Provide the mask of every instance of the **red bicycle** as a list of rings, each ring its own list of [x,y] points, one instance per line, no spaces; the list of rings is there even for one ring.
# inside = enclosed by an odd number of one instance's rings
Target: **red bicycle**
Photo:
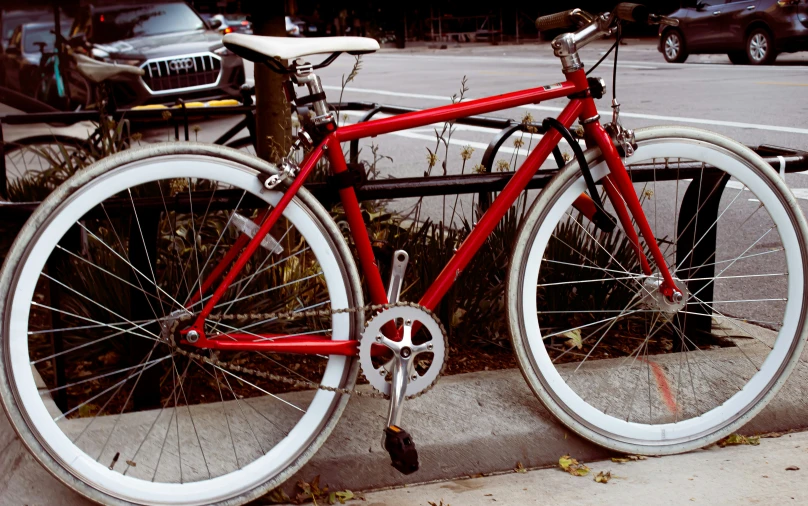
[[[406,473],[418,469],[413,439],[400,425],[404,399],[425,393],[437,380],[447,358],[446,334],[432,311],[562,138],[569,140],[576,158],[556,173],[525,214],[511,257],[505,301],[512,342],[525,378],[547,408],[576,433],[607,447],[628,453],[667,454],[702,447],[737,429],[766,405],[798,362],[806,337],[806,224],[794,198],[775,171],[747,148],[721,135],[686,127],[621,128],[616,100],[612,122],[603,126],[594,101],[604,93],[604,82],[587,76],[577,51],[589,42],[615,33],[621,20],[671,23],[634,4],[620,4],[614,12],[595,16],[576,10],[538,19],[539,28],[580,26],[551,43],[565,74],[564,82],[338,128],[315,71],[343,53],[367,53],[379,48],[375,40],[359,38],[286,39],[230,34],[223,38],[228,49],[288,76],[288,100],[314,109],[294,147],[309,150],[300,166],[288,158],[277,167],[232,149],[195,143],[159,144],[120,153],[79,172],[42,203],[16,240],[2,270],[2,401],[11,421],[30,451],[59,479],[92,499],[105,503],[200,504],[246,501],[285,481],[311,457],[334,428],[351,394],[389,398],[385,443],[396,468]],[[387,287],[382,280],[340,143],[562,97],[570,100],[510,180],[417,303],[400,301],[408,256],[397,250]],[[330,215],[302,186],[326,160],[350,230],[351,245]],[[583,152],[567,130],[578,120],[588,149]],[[333,54],[318,66],[297,58],[324,52]],[[371,386],[354,387],[360,367]],[[305,86],[310,94],[298,99],[294,85]],[[367,306],[354,251],[367,288]]]

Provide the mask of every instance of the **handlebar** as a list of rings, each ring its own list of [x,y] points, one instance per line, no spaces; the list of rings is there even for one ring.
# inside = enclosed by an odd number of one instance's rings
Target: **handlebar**
[[[581,9],[571,9],[571,10],[543,16],[539,17],[535,22],[536,26],[539,31],[543,31],[561,28],[567,28],[575,25],[575,20],[578,13],[582,13]]]
[[[561,28],[569,28],[579,25],[578,31],[561,34],[552,41],[555,56],[561,57],[565,72],[582,68],[580,58],[577,53],[578,50],[595,40],[603,37],[612,35],[617,30],[620,21],[678,26],[678,20],[649,13],[648,9],[643,5],[631,3],[619,3],[611,13],[606,13],[596,16],[579,9],[574,9],[540,17],[536,21],[536,25],[539,30],[545,30]]]
[[[535,23],[539,31],[574,27],[581,22],[590,25],[596,23],[601,24],[601,31],[605,32],[613,26],[617,20],[639,23],[654,24],[664,24],[672,26],[678,26],[678,20],[655,14],[651,14],[645,5],[624,2],[617,5],[612,13],[596,16],[576,8],[569,10],[539,17]],[[608,35],[610,32],[603,35]]]

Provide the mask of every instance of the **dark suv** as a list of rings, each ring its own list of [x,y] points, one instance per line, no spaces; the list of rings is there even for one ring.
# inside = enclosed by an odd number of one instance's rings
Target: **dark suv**
[[[668,62],[684,62],[689,54],[726,53],[732,62],[738,64],[771,64],[779,53],[808,50],[808,0],[685,0],[680,9],[669,15],[681,21],[678,27],[661,26],[660,31],[659,50]]]
[[[245,79],[242,59],[231,53],[223,46],[220,34],[213,30],[184,2],[134,4],[130,2],[125,4],[85,7],[77,14],[69,38],[84,37],[92,57],[107,62],[114,62],[141,67],[145,72],[143,76],[133,76],[126,81],[114,83],[113,90],[117,104],[124,106],[174,102],[177,98],[192,99],[229,96],[236,97]]]

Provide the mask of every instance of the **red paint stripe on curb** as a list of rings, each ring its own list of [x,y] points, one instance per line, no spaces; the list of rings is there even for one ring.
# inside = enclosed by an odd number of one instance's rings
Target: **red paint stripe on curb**
[[[679,409],[670,387],[670,384],[667,378],[664,370],[658,363],[640,358],[640,360],[650,365],[652,371],[657,384],[658,390],[661,395],[664,402],[671,413],[676,414]]]

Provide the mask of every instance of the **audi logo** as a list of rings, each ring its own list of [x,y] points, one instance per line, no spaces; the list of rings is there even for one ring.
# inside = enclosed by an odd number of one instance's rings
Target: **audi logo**
[[[194,63],[193,59],[189,57],[190,58],[183,58],[170,61],[168,64],[169,69],[173,71],[188,70],[192,69],[194,67]]]

